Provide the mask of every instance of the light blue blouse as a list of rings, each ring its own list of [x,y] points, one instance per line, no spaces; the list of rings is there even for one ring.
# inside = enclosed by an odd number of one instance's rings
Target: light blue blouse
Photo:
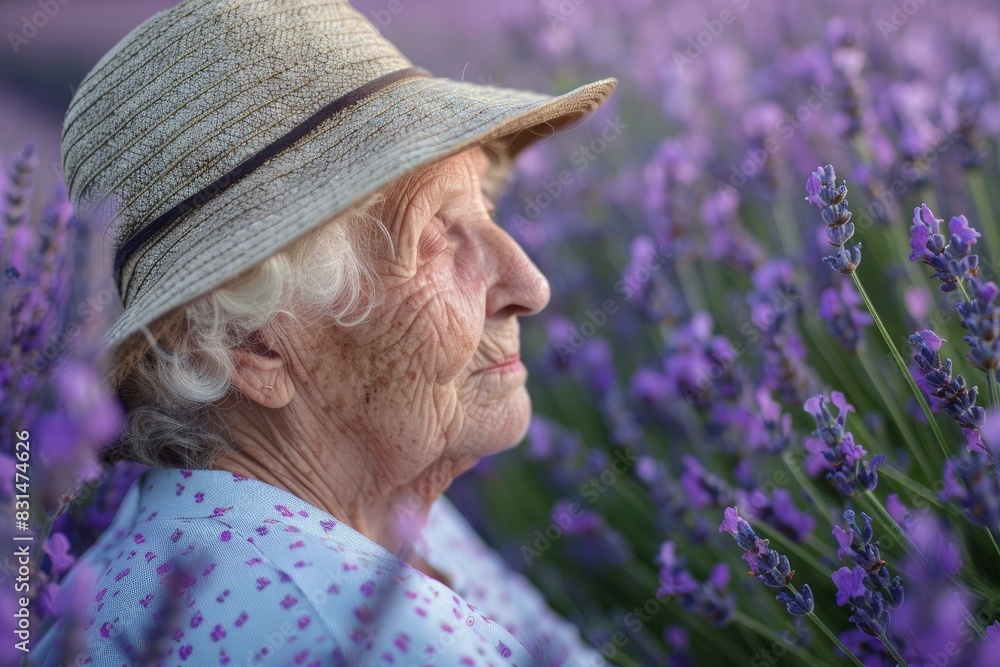
[[[508,569],[445,498],[434,503],[417,550],[451,580],[452,588],[416,570],[333,516],[277,487],[227,471],[160,469],[145,472],[125,497],[111,526],[67,576],[96,578],[97,584],[79,623],[84,634],[71,644],[60,640],[71,635],[69,618],[61,619],[31,653],[31,665],[118,665],[341,666],[505,665],[594,667],[606,665],[599,653],[582,644],[576,628],[552,612],[526,578]]]

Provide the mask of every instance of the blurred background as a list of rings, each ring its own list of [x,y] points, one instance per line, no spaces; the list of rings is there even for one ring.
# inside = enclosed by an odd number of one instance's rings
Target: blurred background
[[[450,497],[511,566],[524,572],[610,661],[624,665],[810,665],[853,664],[1000,666],[1000,488],[984,410],[1000,406],[1000,309],[968,280],[995,281],[1000,261],[998,137],[1000,133],[1000,9],[995,0],[861,0],[785,2],[758,0],[356,0],[352,3],[412,60],[438,76],[556,94],[609,75],[621,81],[613,99],[590,120],[524,152],[497,216],[550,278],[554,295],[548,310],[522,327],[536,417],[522,447],[484,461],[452,486]],[[145,18],[174,3],[148,0],[35,0],[0,3],[0,162],[9,173],[28,140],[35,143],[35,185],[28,218],[45,219],[59,182],[59,128],[74,88],[105,52]],[[850,601],[841,592],[845,572],[864,562],[837,551],[846,509],[870,514],[882,553],[871,573],[887,567],[907,591],[900,605],[887,585]],[[739,545],[719,530],[724,508],[733,506],[792,563],[795,591],[748,577]],[[818,192],[824,170],[807,193],[809,174],[830,163],[847,183],[855,243],[862,240],[864,258],[854,275],[833,271],[822,259],[833,251],[828,229],[845,221]],[[102,529],[135,471],[129,469],[52,524],[77,556]],[[919,260],[929,251],[911,235],[919,205],[952,258],[964,289],[942,291]],[[817,429],[837,416],[803,408],[820,394],[844,407],[839,439]],[[922,348],[910,335],[931,328],[949,341],[924,366],[911,360]],[[88,447],[69,426],[95,415],[92,406],[61,418],[64,446]],[[51,460],[51,508],[77,471]],[[863,621],[877,591],[891,616],[874,635]],[[58,383],[28,402],[56,412],[67,394]],[[973,247],[951,240],[966,224],[982,233]],[[98,274],[77,299],[109,288],[106,274]],[[63,269],[77,279],[92,268],[77,260]],[[922,382],[919,395],[899,370],[902,363]],[[50,556],[42,566],[55,585],[61,570]],[[803,594],[806,598],[775,601],[778,592]],[[975,317],[959,307],[975,300]],[[115,413],[104,405],[108,430]]]

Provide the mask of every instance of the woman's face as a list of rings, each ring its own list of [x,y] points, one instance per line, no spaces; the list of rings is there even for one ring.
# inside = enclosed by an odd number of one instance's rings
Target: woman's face
[[[531,408],[525,385],[526,371],[520,360],[518,317],[539,312],[551,296],[547,281],[514,240],[491,219],[491,205],[482,193],[481,182],[487,166],[486,154],[478,147],[408,174],[374,212],[388,229],[393,248],[383,243],[374,263],[385,287],[385,298],[361,326],[320,328],[302,344],[303,388],[320,396],[321,415],[338,431],[365,442],[377,472],[385,479],[414,482],[431,495],[483,456],[515,445],[526,432]]]

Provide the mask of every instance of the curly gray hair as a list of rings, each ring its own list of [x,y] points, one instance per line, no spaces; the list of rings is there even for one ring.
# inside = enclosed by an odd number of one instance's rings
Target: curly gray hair
[[[121,393],[127,409],[124,431],[101,455],[105,462],[125,460],[157,467],[208,468],[217,454],[230,446],[220,432],[223,426],[215,407],[231,393],[230,378],[235,368],[233,349],[259,334],[290,326],[306,326],[324,320],[347,327],[363,322],[381,298],[381,284],[371,264],[376,243],[391,241],[383,224],[370,213],[384,196],[382,191],[342,215],[302,237],[297,242],[182,310],[158,334],[170,344],[151,348],[123,384]]]

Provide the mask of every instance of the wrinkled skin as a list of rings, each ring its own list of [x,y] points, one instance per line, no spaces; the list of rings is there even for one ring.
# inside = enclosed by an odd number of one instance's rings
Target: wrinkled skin
[[[420,529],[430,505],[454,479],[484,456],[517,444],[527,429],[531,408],[525,385],[526,373],[519,359],[519,317],[536,313],[549,301],[549,284],[512,238],[491,219],[491,203],[481,194],[481,179],[487,166],[486,154],[478,147],[411,172],[398,181],[375,211],[388,230],[395,252],[384,243],[374,262],[385,288],[385,297],[364,323],[353,327],[313,325],[307,328],[287,327],[263,344],[271,351],[238,349],[233,398],[224,411],[236,450],[217,460],[214,467],[240,472],[288,490],[342,520],[391,551],[398,551],[411,531]]]

